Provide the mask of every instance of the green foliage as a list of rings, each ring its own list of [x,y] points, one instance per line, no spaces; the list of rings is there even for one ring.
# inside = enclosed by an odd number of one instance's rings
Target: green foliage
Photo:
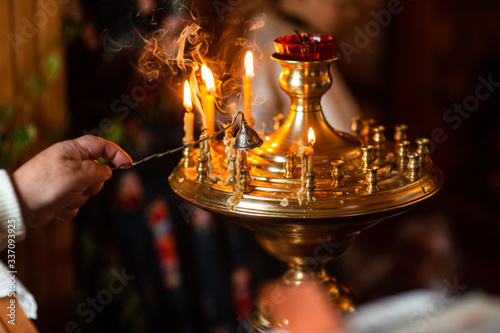
[[[0,151],[0,168],[2,168],[8,164],[10,162],[11,158],[11,152],[9,151]]]
[[[32,124],[27,124],[26,126],[20,127],[14,127],[10,135],[10,140],[12,141],[13,149],[14,153],[19,153],[26,149],[31,142],[33,141],[37,134],[37,128]]]
[[[12,160],[14,158],[23,152],[36,140],[38,133],[36,126],[31,123],[20,125],[16,124],[13,119],[14,106],[9,105],[0,109],[0,168],[7,166]]]
[[[58,55],[50,54],[45,57],[43,62],[47,72],[47,78],[49,82],[55,80],[53,79],[57,78],[61,71],[62,67],[62,60],[60,56]]]
[[[11,104],[4,108],[0,108],[0,121],[1,123],[5,123],[11,119],[12,117],[13,111],[14,109],[12,104]]]
[[[46,83],[45,81],[40,75],[36,74],[32,74],[27,80],[26,82],[26,86],[28,90],[32,95],[33,96],[37,98],[40,98],[42,94],[46,87]]]
[[[42,58],[42,71],[36,72],[29,76],[25,82],[26,88],[31,96],[25,100],[20,101],[19,105],[10,104],[4,107],[0,107],[0,168],[6,166],[14,159],[25,151],[36,139],[38,135],[37,127],[32,123],[27,123],[24,121],[19,121],[19,119],[31,119],[34,105],[33,100],[40,99],[47,88],[57,77],[61,75],[63,67],[63,61],[60,55],[56,54],[48,54]],[[52,136],[58,141],[62,135],[56,132],[61,130],[56,129],[52,129]],[[25,113],[21,118],[13,117],[15,111]]]
[[[106,139],[112,142],[118,143],[121,142],[121,141],[124,136],[124,130],[123,123],[120,119],[116,118],[113,122],[109,129],[105,132],[104,137]]]

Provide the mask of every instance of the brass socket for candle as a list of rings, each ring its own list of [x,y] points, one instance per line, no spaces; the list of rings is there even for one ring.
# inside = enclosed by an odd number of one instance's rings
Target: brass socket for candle
[[[416,139],[417,149],[417,153],[419,156],[419,162],[421,166],[425,164],[426,162],[427,157],[429,153],[428,144],[429,146],[429,139],[425,138],[418,138],[420,139]]]
[[[375,159],[377,159],[384,155],[384,151],[385,135],[384,136],[385,127],[381,125],[373,127],[373,143],[374,149]]]
[[[196,169],[197,171],[197,178],[198,182],[202,183],[206,181],[208,177],[208,169],[207,165],[208,159],[206,158],[202,158],[198,157],[197,159],[198,161]]]
[[[194,164],[192,157],[193,147],[191,146],[189,147],[185,147],[183,150],[183,154],[184,158],[183,161],[183,165],[185,168],[192,167]]]
[[[367,170],[368,171],[366,175],[366,182],[367,184],[366,191],[370,194],[377,192],[378,192],[377,182],[378,184],[377,175],[378,167],[372,167]]]
[[[363,135],[363,129],[362,120],[360,116],[355,116],[351,118],[351,132],[354,137],[356,137],[361,138]]]
[[[397,155],[398,153],[396,164],[397,162],[397,167],[399,172],[403,172],[407,169],[409,160],[408,157],[410,142],[411,141],[406,140],[402,140],[398,142],[397,141],[396,147],[397,145]]]
[[[407,125],[403,124],[399,124],[401,125],[396,125],[395,128],[394,140],[397,142],[403,141],[408,139],[407,134],[407,132],[406,134],[408,128]]]
[[[362,121],[363,127],[363,136],[365,145],[368,145],[372,143],[373,129],[375,125],[375,120],[373,119],[367,119]]]
[[[284,154],[285,158],[284,166],[285,172],[283,176],[284,178],[289,179],[295,178],[296,166],[295,158],[296,154],[297,153],[292,152],[288,152]]]
[[[409,174],[408,172],[408,177],[411,181],[415,181],[420,178],[419,172],[420,168],[420,164],[419,160],[420,156],[416,153],[411,153],[407,155],[409,159],[408,168]]]
[[[374,148],[372,145],[366,145],[361,147],[362,153],[362,157],[361,159],[363,164],[362,165],[362,170],[366,171],[367,170],[371,167],[374,160],[373,152]]]
[[[316,201],[316,195],[315,191],[316,187],[315,176],[314,172],[308,172],[305,177],[306,179],[305,187],[306,193],[306,198],[308,202],[311,202]]]
[[[331,163],[333,168],[332,169],[332,180],[333,178],[332,186],[335,188],[339,188],[344,186],[344,184],[342,181],[343,177],[342,170],[342,166],[344,162],[342,160],[338,160],[336,161],[332,161]]]

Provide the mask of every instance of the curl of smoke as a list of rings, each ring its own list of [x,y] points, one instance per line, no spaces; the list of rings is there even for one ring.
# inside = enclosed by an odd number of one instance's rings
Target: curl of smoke
[[[106,45],[110,45],[110,49],[117,51],[134,46],[140,46],[135,66],[150,81],[161,77],[166,78],[167,85],[173,94],[181,98],[183,81],[188,80],[192,91],[193,101],[196,110],[201,114],[204,126],[206,124],[202,110],[201,96],[199,82],[203,82],[201,75],[201,67],[204,63],[214,74],[216,105],[221,112],[235,114],[235,108],[234,97],[238,97],[241,93],[241,78],[244,72],[243,61],[244,53],[249,49],[254,52],[254,59],[258,60],[262,57],[254,42],[243,38],[248,30],[254,30],[263,26],[264,20],[250,21],[236,14],[223,20],[214,20],[213,16],[200,16],[194,5],[188,6],[184,1],[176,1],[170,6],[158,7],[148,11],[148,16],[144,17],[144,21],[151,20],[150,25],[155,25],[154,30],[146,33],[131,21],[139,21],[131,13],[130,18],[136,38],[135,43],[131,43],[129,39],[122,41],[106,31],[101,36]],[[161,21],[155,21],[154,17],[161,17]],[[137,16],[144,15],[139,9]],[[161,15],[154,12],[164,10]]]

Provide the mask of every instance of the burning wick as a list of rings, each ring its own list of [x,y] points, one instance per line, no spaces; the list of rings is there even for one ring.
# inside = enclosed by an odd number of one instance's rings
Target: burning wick
[[[312,148],[314,145],[316,140],[314,132],[312,128],[309,128],[308,135],[308,146]]]
[[[251,114],[252,90],[252,83],[251,79],[252,79],[254,75],[253,62],[253,55],[251,51],[247,51],[244,63],[245,63],[246,73],[243,78],[244,98],[244,110],[245,118],[251,125],[252,121]]]
[[[301,32],[300,34],[298,30],[294,30],[294,31],[297,35],[303,44],[305,44],[309,42],[308,37],[309,36],[305,33],[302,33],[301,35]]]
[[[215,112],[215,97],[214,93],[215,89],[214,78],[212,73],[210,69],[206,65],[202,65],[202,77],[205,82],[206,90],[207,88],[207,93],[204,97],[204,110],[207,128],[210,135],[214,132]]]
[[[193,108],[192,104],[190,87],[188,81],[185,81],[184,88],[184,97],[183,104],[186,111],[184,115],[184,133],[183,144],[187,144],[193,141],[194,114],[192,113]]]
[[[315,142],[316,141],[314,132],[312,128],[309,128],[308,135],[308,147],[304,147],[304,151],[307,158],[307,164],[306,173],[311,173],[314,171],[313,168],[313,159],[314,151],[313,147]]]

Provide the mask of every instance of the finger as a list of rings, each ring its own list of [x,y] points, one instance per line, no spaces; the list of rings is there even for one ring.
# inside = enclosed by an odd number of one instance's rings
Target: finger
[[[132,162],[132,160],[128,154],[124,151],[119,146],[114,143],[99,137],[90,135],[86,135],[81,137],[74,140],[78,150],[84,160],[85,159],[94,160],[101,157],[112,162],[116,166],[128,164]]]
[[[100,182],[90,186],[84,193],[84,195],[93,196],[100,192],[100,191],[104,185],[104,182]]]
[[[112,176],[112,172],[111,168],[107,165],[101,164],[95,161],[87,160],[81,161],[80,174],[80,179],[83,189],[87,189],[90,184],[95,184],[106,181]]]
[[[74,209],[66,209],[56,212],[55,216],[53,217],[56,219],[66,221],[73,219],[77,214],[79,210],[78,208]]]
[[[111,162],[116,166],[124,165],[132,163],[131,157],[120,147],[114,143],[110,141],[103,139],[105,147],[103,152],[101,156],[107,160]]]

